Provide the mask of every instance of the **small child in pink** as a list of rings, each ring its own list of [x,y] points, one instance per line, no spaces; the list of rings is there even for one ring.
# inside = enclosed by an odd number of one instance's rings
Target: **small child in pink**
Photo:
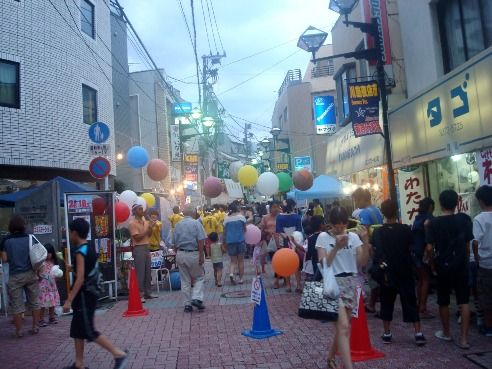
[[[56,277],[59,277],[63,275],[58,265],[58,260],[54,248],[51,244],[46,244],[45,247],[47,250],[47,258],[38,271],[39,281],[39,291],[40,289],[39,300],[41,308],[39,326],[42,327],[46,327],[48,323],[44,319],[46,309],[48,309],[49,319],[49,324],[57,324],[58,322],[55,315],[55,307],[60,305],[60,298],[56,283]]]

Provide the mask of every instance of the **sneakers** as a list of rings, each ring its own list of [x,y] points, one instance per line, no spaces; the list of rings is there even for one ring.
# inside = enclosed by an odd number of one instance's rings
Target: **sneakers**
[[[447,342],[451,342],[452,340],[453,339],[449,336],[446,336],[442,330],[438,330],[440,331],[435,332],[435,337],[439,339]]]
[[[417,346],[424,346],[427,342],[423,334],[422,333],[419,333],[415,334],[415,342]]]
[[[125,356],[124,356],[120,358],[115,358],[115,362],[114,369],[123,369],[127,366],[129,357],[129,351],[127,350],[125,350]]]
[[[184,308],[184,312],[186,313],[190,313],[194,310],[193,309],[191,305],[186,305]]]
[[[382,338],[383,343],[386,344],[391,344],[392,342],[392,334],[390,333],[388,334],[384,333],[381,338]]]
[[[204,310],[205,308],[205,306],[204,306],[202,301],[198,300],[192,300],[191,304],[200,311]]]

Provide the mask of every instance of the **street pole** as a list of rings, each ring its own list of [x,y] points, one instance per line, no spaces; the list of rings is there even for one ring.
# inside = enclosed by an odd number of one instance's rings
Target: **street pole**
[[[388,106],[384,65],[384,60],[383,49],[381,44],[381,40],[378,34],[378,25],[377,18],[373,17],[372,22],[375,31],[373,35],[375,47],[377,51],[377,82],[379,87],[382,111],[383,127],[383,133],[387,167],[387,172],[390,198],[395,201],[397,201],[397,196],[392,157],[388,113]]]

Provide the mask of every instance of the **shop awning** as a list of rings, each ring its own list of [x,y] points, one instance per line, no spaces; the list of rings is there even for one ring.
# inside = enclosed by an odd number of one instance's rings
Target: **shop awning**
[[[310,189],[306,191],[302,191],[295,189],[287,193],[287,197],[293,199],[297,201],[302,200],[308,200],[317,198],[320,199],[329,199],[338,198],[346,196],[343,191],[342,187],[342,183],[336,178],[331,176],[324,175],[320,175],[314,179],[313,185]]]

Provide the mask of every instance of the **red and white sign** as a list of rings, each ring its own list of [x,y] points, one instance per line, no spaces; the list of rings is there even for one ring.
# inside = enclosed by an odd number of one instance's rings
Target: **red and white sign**
[[[35,225],[33,228],[33,234],[37,235],[42,234],[49,234],[53,233],[53,227],[52,225],[42,224],[38,224],[40,225]]]
[[[401,221],[405,224],[412,224],[418,212],[419,203],[425,196],[423,171],[421,166],[417,167],[414,167],[410,170],[406,170],[400,169],[398,172],[398,184],[400,201],[401,215]]]
[[[477,164],[479,172],[480,180],[480,185],[492,185],[492,149],[491,148],[480,151],[477,156]]]

